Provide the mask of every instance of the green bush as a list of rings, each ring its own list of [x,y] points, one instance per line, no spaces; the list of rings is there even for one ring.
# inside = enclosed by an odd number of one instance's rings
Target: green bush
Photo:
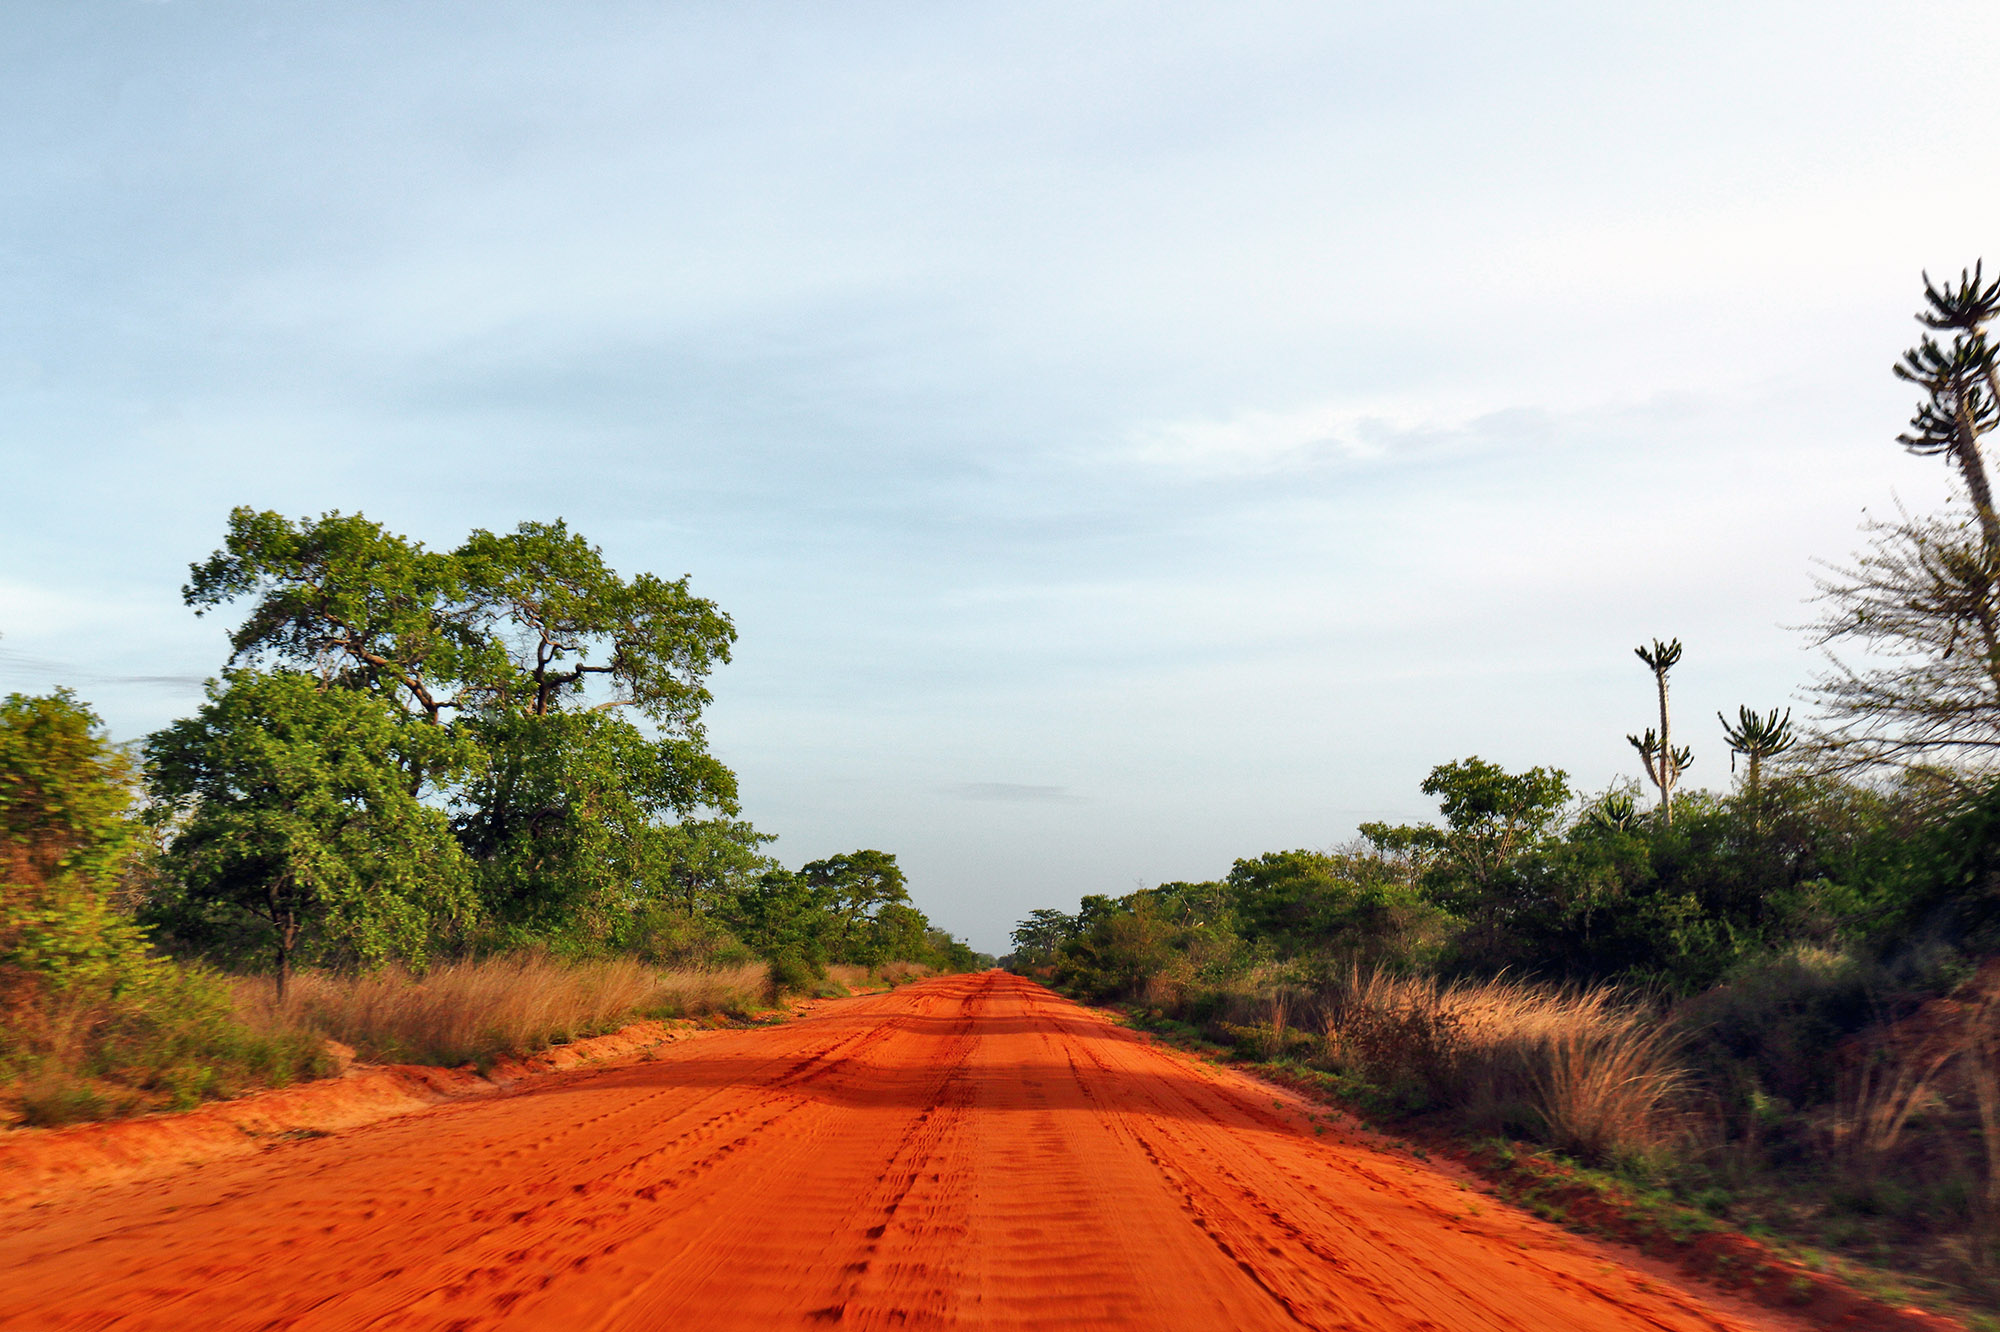
[[[769,983],[773,996],[786,992],[811,993],[816,991],[824,976],[823,968],[817,966],[795,953],[780,953],[769,959],[770,976]]]

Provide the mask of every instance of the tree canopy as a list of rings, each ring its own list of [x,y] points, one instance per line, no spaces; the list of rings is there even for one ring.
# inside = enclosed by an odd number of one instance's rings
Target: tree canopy
[[[735,773],[709,750],[703,719],[711,672],[728,661],[736,633],[729,617],[680,579],[616,573],[600,551],[560,520],[472,532],[452,550],[432,550],[355,513],[296,519],[244,507],[232,511],[221,548],[191,569],[183,598],[201,615],[240,608],[228,666],[197,715],[156,733],[147,750],[175,891],[154,910],[183,940],[263,949],[284,973],[297,957],[419,960],[439,945],[672,954],[728,925],[750,947],[812,967],[831,961],[872,962],[957,947],[909,905],[905,876],[890,853],[862,849],[785,870],[763,852],[772,839],[741,818]]]
[[[168,857],[186,920],[221,926],[251,922],[275,960],[280,990],[302,941],[367,962],[394,955],[420,961],[449,925],[468,925],[478,913],[466,862],[443,810],[418,798],[403,776],[410,767],[445,773],[472,762],[472,747],[438,728],[401,716],[374,694],[336,687],[318,677],[293,671],[231,671],[212,685],[200,712],[151,736],[147,748],[149,770],[175,833]]]
[[[273,661],[376,692],[434,722],[469,713],[547,715],[561,710],[631,708],[661,727],[696,735],[711,670],[728,661],[735,628],[717,606],[691,593],[688,578],[618,577],[600,551],[562,523],[525,522],[506,535],[477,529],[453,552],[433,552],[356,514],[296,520],[243,507],[232,511],[223,548],[193,568],[182,596],[199,614],[248,599],[250,610],[230,638],[234,661]]]

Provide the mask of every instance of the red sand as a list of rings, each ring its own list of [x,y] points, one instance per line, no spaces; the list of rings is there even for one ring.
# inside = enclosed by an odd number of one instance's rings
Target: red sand
[[[465,1101],[149,1181],[101,1188],[0,1220],[0,1328],[759,1329],[823,1326],[1159,1329],[1708,1329],[1782,1326],[1775,1316],[1728,1309],[1517,1211],[1343,1126],[1315,1135],[1299,1101],[1240,1075],[1162,1049],[1022,979],[990,972],[832,1004],[778,1028],[722,1032],[663,1048],[654,1061],[557,1075],[519,1092]]]

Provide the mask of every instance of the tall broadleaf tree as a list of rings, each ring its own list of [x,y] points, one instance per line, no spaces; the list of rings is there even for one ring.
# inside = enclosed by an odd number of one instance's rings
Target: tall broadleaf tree
[[[800,878],[820,894],[832,916],[830,948],[836,960],[872,964],[888,954],[876,944],[874,924],[890,907],[906,907],[909,900],[906,877],[893,854],[871,849],[863,849],[810,862],[801,867]]]
[[[734,775],[708,750],[701,721],[708,673],[728,659],[735,632],[727,616],[680,579],[618,576],[593,546],[562,523],[524,523],[511,533],[476,531],[455,550],[438,553],[354,514],[301,520],[241,507],[232,514],[222,550],[194,569],[183,596],[200,613],[248,601],[248,613],[232,636],[233,662],[315,675],[327,689],[370,695],[411,723],[451,735],[472,757],[448,772],[429,769],[423,748],[394,756],[411,796],[448,806],[493,923],[510,933],[600,937],[637,902],[681,889],[714,855],[675,858],[691,840],[670,830],[703,814],[757,844],[757,834],[738,822]]]
[[[316,673],[329,683],[376,693],[396,707],[441,725],[490,687],[494,646],[479,630],[458,559],[431,551],[358,515],[331,514],[295,523],[279,514],[240,507],[231,513],[224,545],[205,562],[192,566],[182,599],[200,615],[248,600],[248,613],[231,634],[231,665],[268,663]]]
[[[1420,788],[1437,799],[1446,824],[1391,825],[1373,822],[1360,824],[1359,833],[1379,850],[1404,859],[1434,901],[1468,918],[1476,934],[1492,937],[1518,903],[1521,864],[1550,834],[1572,794],[1564,770],[1536,767],[1514,774],[1495,764],[1474,756],[1434,767]]]
[[[272,957],[280,997],[302,952],[369,963],[395,956],[421,963],[434,940],[477,915],[468,866],[442,810],[410,791],[404,773],[450,774],[473,761],[472,746],[440,728],[398,713],[379,696],[296,671],[234,670],[212,683],[199,713],[157,732],[146,743],[146,761],[160,816],[171,820],[173,839],[165,861],[180,896],[155,905],[166,922],[193,936],[252,943]]]

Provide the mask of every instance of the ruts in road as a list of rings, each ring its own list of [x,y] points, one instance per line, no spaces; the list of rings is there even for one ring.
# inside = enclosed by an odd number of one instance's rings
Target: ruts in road
[[[625,1066],[559,1075],[517,1094],[458,1103],[144,1183],[104,1187],[0,1219],[1,1329],[781,1329],[789,1328],[1246,1329],[1736,1329],[1782,1325],[1707,1298],[1510,1208],[1357,1130],[1308,1118],[1304,1104],[1238,1073],[1160,1047],[1022,978],[993,972],[929,980],[879,995],[829,1002],[782,1026],[710,1033]]]

